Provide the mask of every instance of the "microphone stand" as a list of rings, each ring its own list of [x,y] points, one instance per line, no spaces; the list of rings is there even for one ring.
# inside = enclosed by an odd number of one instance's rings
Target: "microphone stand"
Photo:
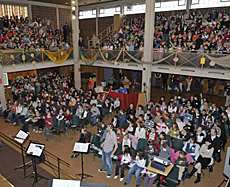
[[[20,144],[21,154],[22,158],[22,162],[23,164],[22,165],[15,168],[13,169],[15,170],[19,169],[23,169],[24,175],[24,180],[26,177],[26,169],[30,167],[30,165],[26,165],[31,162],[25,163],[24,151],[23,148],[23,144]],[[19,139],[24,141],[25,139],[15,136],[10,136],[10,137]]]

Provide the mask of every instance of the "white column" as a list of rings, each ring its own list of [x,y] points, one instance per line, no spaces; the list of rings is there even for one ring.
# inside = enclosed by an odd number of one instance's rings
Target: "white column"
[[[31,21],[32,19],[32,5],[30,4],[28,4],[28,16]]]
[[[97,37],[99,33],[98,24],[99,10],[99,8],[96,8],[96,35]]]
[[[73,50],[74,64],[74,75],[75,85],[76,89],[80,89],[81,85],[81,75],[79,71],[78,71],[80,67],[79,62],[79,44],[78,46],[79,38],[79,23],[78,6],[78,0],[72,0],[71,3],[71,7],[72,27],[73,46]],[[73,7],[75,7],[75,13],[73,16]]]
[[[149,64],[145,64],[143,65],[142,76],[142,91],[144,91],[146,92],[146,96],[148,101],[150,100],[151,90],[151,63],[153,60],[153,51],[152,53],[153,48],[153,44],[154,28],[155,10],[155,0],[146,0],[146,5],[145,22],[145,26],[144,45],[144,60],[145,62],[149,62]]]
[[[124,4],[122,2],[121,7],[121,15],[124,15]]]
[[[2,66],[0,63],[0,77],[1,81],[0,86],[0,100],[2,105],[6,110],[6,99],[4,87],[3,80],[3,76],[2,72],[3,74],[2,70]]]
[[[191,8],[191,1],[193,0],[187,0],[186,3],[186,10],[188,14],[189,12],[189,11]]]
[[[57,25],[57,29],[60,29],[60,25],[59,14],[59,9],[60,8],[56,7],[56,13]]]

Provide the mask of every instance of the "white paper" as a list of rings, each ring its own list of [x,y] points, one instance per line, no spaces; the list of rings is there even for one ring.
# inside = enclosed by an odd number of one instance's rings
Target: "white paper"
[[[30,143],[29,148],[28,148],[26,153],[30,155],[36,156],[40,157],[43,151],[45,146],[40,144]]]
[[[76,142],[74,146],[73,152],[77,152],[86,153],[88,152],[89,144],[91,143],[82,143]]]
[[[80,187],[80,181],[74,180],[67,180],[57,179],[53,179],[52,187]]]
[[[28,136],[29,135],[25,132],[21,130],[17,133],[17,134],[15,138],[13,139],[16,141],[21,144],[25,143],[24,142]]]

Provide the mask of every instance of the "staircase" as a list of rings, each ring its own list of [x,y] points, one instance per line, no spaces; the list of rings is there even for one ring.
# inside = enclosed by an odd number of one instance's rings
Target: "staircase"
[[[99,33],[98,37],[100,42],[100,46],[101,45],[105,42],[107,38],[111,36],[114,32],[114,24],[110,25],[110,26],[100,33]]]
[[[103,46],[103,44],[109,36],[110,37],[114,32],[114,24],[111,25],[100,33],[99,33],[97,37],[98,37],[99,41],[98,42],[92,41],[94,40],[89,40],[88,43],[88,49],[95,49]]]

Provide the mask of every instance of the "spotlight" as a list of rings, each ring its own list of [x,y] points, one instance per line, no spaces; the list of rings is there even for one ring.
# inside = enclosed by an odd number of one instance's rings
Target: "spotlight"
[[[76,16],[74,15],[72,15],[72,19],[76,19]]]
[[[74,7],[73,5],[72,10],[75,11],[76,9],[75,5]]]
[[[73,0],[72,3],[73,4],[75,4],[75,1]]]

